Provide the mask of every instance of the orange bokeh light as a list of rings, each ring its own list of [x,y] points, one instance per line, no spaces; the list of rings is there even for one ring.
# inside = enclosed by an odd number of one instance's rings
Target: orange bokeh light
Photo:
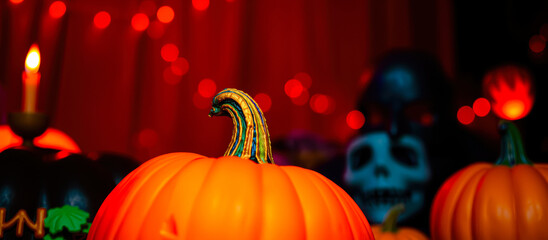
[[[365,120],[364,114],[357,110],[353,110],[349,112],[346,117],[346,122],[349,127],[356,130],[357,129],[359,129],[364,126]]]
[[[192,0],[192,4],[195,9],[201,11],[206,10],[209,6],[209,0]]]
[[[97,13],[94,18],[94,24],[97,28],[102,29],[104,29],[109,26],[109,25],[111,21],[111,17],[109,13],[105,11],[101,11]]]
[[[80,153],[81,151],[77,144],[66,134],[59,130],[51,128],[48,128],[42,135],[34,139],[34,144],[39,147],[63,150],[74,153]],[[0,151],[4,150],[11,147],[20,146],[22,143],[22,138],[13,133],[10,128],[6,125],[0,125]]]
[[[64,2],[60,1],[56,1],[52,3],[49,8],[49,13],[52,18],[59,18],[63,16],[65,14],[66,10],[66,6]]]
[[[24,1],[22,0],[10,0],[10,2],[14,4],[18,4]]]
[[[176,60],[177,60],[179,54],[179,50],[177,46],[175,44],[169,43],[167,44],[165,44],[161,49],[161,55],[164,60],[168,62],[172,62]]]
[[[160,22],[167,23],[171,22],[173,19],[175,14],[173,9],[169,6],[163,6],[159,8],[157,12],[157,17]]]
[[[131,23],[133,28],[137,31],[144,31],[149,25],[149,19],[147,15],[143,13],[136,13],[132,18]]]

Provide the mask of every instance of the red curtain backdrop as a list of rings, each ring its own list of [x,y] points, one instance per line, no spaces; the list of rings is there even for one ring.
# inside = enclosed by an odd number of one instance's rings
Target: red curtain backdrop
[[[215,82],[217,92],[228,87],[241,89],[253,96],[259,93],[268,94],[272,100],[272,107],[265,113],[272,139],[282,138],[293,129],[303,129],[315,132],[327,138],[344,143],[354,132],[346,123],[346,114],[353,109],[361,87],[359,78],[371,68],[375,60],[388,50],[395,48],[421,49],[437,55],[449,74],[454,72],[454,57],[452,3],[448,0],[428,0],[415,5],[409,0],[368,1],[286,0],[259,1],[245,0],[196,0],[134,1],[87,0],[65,1],[67,12],[59,19],[52,18],[49,13],[52,0],[38,1],[28,0],[15,4],[8,0],[2,0],[0,4],[0,87],[3,91],[0,107],[3,124],[7,112],[21,110],[21,76],[27,51],[33,42],[39,43],[42,59],[38,109],[51,115],[53,126],[72,136],[84,152],[99,151],[110,151],[129,154],[142,161],[166,152],[189,151],[211,156],[221,156],[230,141],[232,122],[227,118],[208,118],[210,98],[199,97],[198,90],[199,82],[207,77]],[[335,109],[329,114],[319,114],[311,110],[309,103],[296,106],[284,92],[284,83],[300,72],[308,74],[312,80],[308,95],[324,94],[334,99]],[[188,60],[189,71],[180,77],[172,73],[169,63],[162,58],[161,49],[166,44],[174,44],[179,50],[178,56]],[[149,16],[150,23],[147,30],[137,31],[131,26],[132,17],[138,13],[144,13]],[[156,9],[165,5],[170,6],[176,13],[171,23],[160,23],[156,16]],[[96,28],[92,20],[98,11],[108,11],[112,22],[104,29]],[[208,4],[206,10],[197,10],[193,4]]]

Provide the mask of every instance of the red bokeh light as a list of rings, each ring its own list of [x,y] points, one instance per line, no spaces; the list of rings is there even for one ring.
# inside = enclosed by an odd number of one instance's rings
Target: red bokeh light
[[[147,34],[150,38],[155,39],[159,39],[164,35],[165,31],[165,25],[157,20],[155,20],[151,22],[150,25],[147,29]]]
[[[163,6],[159,8],[157,12],[157,17],[160,22],[167,23],[171,22],[173,19],[175,14],[173,9],[169,6]]]
[[[312,83],[312,79],[309,74],[308,74],[304,72],[300,72],[296,74],[295,73],[294,79],[296,79],[300,81],[304,88],[308,89],[311,87]]]
[[[310,100],[310,106],[313,111],[317,113],[326,114],[329,109],[330,100],[329,99],[326,95],[322,94],[316,94],[312,96]]]
[[[102,29],[108,27],[111,21],[111,17],[109,13],[105,11],[101,11],[97,13],[94,18],[94,24],[97,28]]]
[[[364,70],[360,76],[359,83],[358,85],[363,88],[367,87],[369,84],[372,78],[373,74],[373,69],[369,68],[365,70]]]
[[[546,45],[546,41],[539,35],[535,35],[531,37],[529,41],[529,47],[531,50],[532,51],[536,53],[539,53],[543,51]]]
[[[206,10],[209,6],[209,0],[192,0],[193,7],[197,10],[201,11]]]
[[[216,85],[216,84],[212,79],[206,78],[202,80],[201,80],[198,86],[198,93],[203,97],[207,98],[212,97],[215,95],[217,86]]]
[[[304,88],[302,84],[299,80],[295,79],[291,79],[287,81],[284,86],[284,90],[287,96],[288,96],[291,98],[296,98],[300,96],[303,92]]]
[[[175,44],[169,43],[167,44],[165,44],[161,49],[161,55],[164,60],[168,62],[172,62],[176,60],[177,60],[179,54],[179,50],[177,46]]]
[[[486,116],[489,112],[491,107],[489,101],[485,98],[479,98],[475,100],[473,104],[473,109],[474,111],[477,116],[482,117]]]
[[[18,4],[24,1],[22,0],[10,0],[10,2],[14,4]]]
[[[457,118],[459,122],[465,125],[467,125],[473,122],[475,117],[475,114],[473,109],[469,106],[463,106],[458,110],[457,114]]]
[[[267,112],[270,110],[272,103],[272,101],[269,95],[264,93],[258,93],[253,99],[256,101],[263,112]]]
[[[64,2],[60,1],[55,1],[50,5],[49,9],[49,13],[52,18],[59,18],[63,16],[65,14],[66,10],[66,6]]]
[[[353,110],[349,112],[346,117],[346,122],[349,127],[353,129],[359,129],[363,126],[365,122],[365,118],[363,114],[359,111],[357,110]]]
[[[158,140],[158,135],[155,130],[149,129],[144,129],[140,131],[138,135],[138,141],[140,146],[145,147],[152,147],[156,145]]]
[[[174,75],[182,76],[184,75],[188,72],[189,68],[189,64],[187,60],[184,57],[180,57],[176,60],[172,62],[171,63],[171,69]]]
[[[166,83],[171,85],[175,85],[179,83],[181,80],[181,76],[174,74],[172,70],[171,66],[169,66],[165,68],[163,72],[163,78]]]
[[[133,28],[137,31],[144,31],[149,25],[149,19],[147,15],[143,13],[136,13],[132,18],[132,19],[131,23]]]
[[[291,101],[296,105],[301,106],[305,105],[308,101],[310,97],[310,95],[307,89],[304,89],[301,94],[297,97],[295,98],[291,98]]]
[[[420,123],[424,126],[431,126],[433,124],[434,120],[434,118],[432,114],[428,113],[425,113],[420,116]]]
[[[207,109],[211,107],[211,101],[207,98],[205,98],[202,96],[197,92],[193,94],[193,103],[196,108],[201,109]]]

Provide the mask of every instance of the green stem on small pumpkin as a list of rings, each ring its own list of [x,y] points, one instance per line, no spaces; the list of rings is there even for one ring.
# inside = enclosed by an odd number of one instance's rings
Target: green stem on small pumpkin
[[[404,204],[401,203],[394,206],[389,209],[387,214],[386,214],[382,224],[382,231],[385,232],[393,232],[393,233],[397,232],[397,219],[401,213],[405,210]]]
[[[521,136],[517,127],[513,123],[506,121],[501,121],[499,124],[499,131],[502,135],[501,142],[501,150],[499,158],[496,163],[496,165],[506,165],[510,167],[519,164],[527,164],[532,165],[532,161],[531,163],[526,156],[523,146]]]
[[[236,156],[256,161],[259,163],[274,163],[272,156],[270,138],[266,121],[262,112],[258,105],[249,95],[242,91],[235,89],[228,88],[218,93],[213,99],[212,107],[208,116],[231,116],[234,126],[230,144],[224,155],[227,156]]]

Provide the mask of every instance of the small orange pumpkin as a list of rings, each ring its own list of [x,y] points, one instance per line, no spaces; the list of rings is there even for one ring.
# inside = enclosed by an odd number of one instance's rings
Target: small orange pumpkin
[[[435,197],[430,216],[430,227],[432,239],[453,240],[465,239],[469,240],[478,239],[525,239],[529,240],[538,239],[548,239],[548,164],[533,164],[526,158],[519,133],[515,125],[505,122],[500,125],[502,134],[501,155],[496,164],[480,163],[473,164],[459,171],[449,178],[442,186]]]
[[[373,225],[372,228],[373,234],[376,240],[428,240],[428,237],[421,232],[413,228],[407,227],[403,227],[397,228],[396,224],[398,216],[404,211],[404,205],[400,203],[390,208],[383,221],[381,225]]]
[[[231,115],[234,125],[232,141],[224,157],[210,158],[192,153],[172,153],[160,156],[146,162],[127,176],[107,197],[96,216],[87,239],[285,239],[374,239],[370,227],[365,217],[356,204],[344,190],[320,174],[310,170],[292,166],[276,166],[272,160],[269,136],[266,123],[258,106],[247,94],[235,89],[225,89],[215,96],[210,115]]]

